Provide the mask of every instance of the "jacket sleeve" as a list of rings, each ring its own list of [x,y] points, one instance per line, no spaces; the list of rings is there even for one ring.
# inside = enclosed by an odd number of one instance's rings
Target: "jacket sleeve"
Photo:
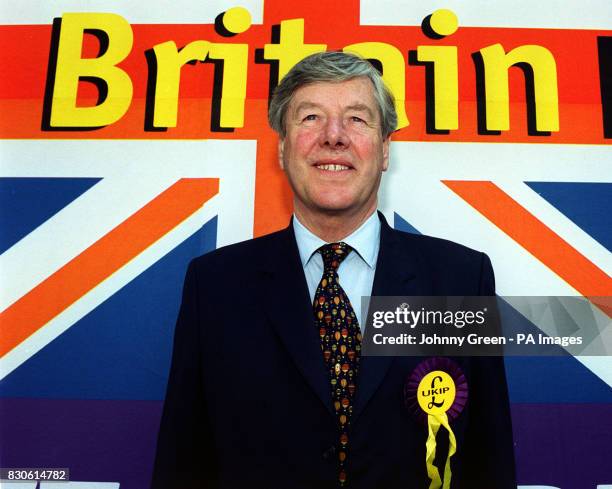
[[[195,264],[193,261],[187,271],[183,292],[182,302],[176,325],[172,360],[158,438],[151,489],[200,489],[214,487],[216,468],[211,432],[204,397],[201,356],[201,338],[200,321],[203,316]]]
[[[470,411],[469,425],[466,435],[466,456],[460,487],[466,489],[517,489],[511,416],[503,356],[495,357],[472,357],[471,362]],[[491,296],[495,295],[495,283],[493,271],[489,258],[483,254],[480,284],[480,295]]]

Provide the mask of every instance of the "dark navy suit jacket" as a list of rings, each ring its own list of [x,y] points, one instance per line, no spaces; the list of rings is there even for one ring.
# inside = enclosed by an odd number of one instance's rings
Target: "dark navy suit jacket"
[[[176,328],[172,365],[159,435],[152,488],[156,489],[223,488],[258,488],[323,489],[335,487],[337,427],[309,295],[292,226],[280,232],[216,250],[192,261],[186,276],[182,304]],[[425,468],[425,444],[428,427],[403,408],[402,390],[407,376],[422,359],[411,357],[362,357],[350,436],[351,446],[348,469],[351,489],[428,489],[429,483]],[[511,420],[502,358],[474,357],[457,359],[469,383],[469,401],[461,414],[452,424],[459,449],[452,459],[452,489],[516,489]],[[372,295],[494,295],[494,277],[488,256],[448,241],[394,231],[382,217],[381,241]],[[443,428],[438,435],[437,467],[443,467],[449,445]]]

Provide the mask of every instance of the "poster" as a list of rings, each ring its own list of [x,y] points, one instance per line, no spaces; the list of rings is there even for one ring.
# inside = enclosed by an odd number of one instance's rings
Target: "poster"
[[[383,179],[379,207],[397,229],[446,238],[487,253],[494,264],[498,295],[610,296],[612,163],[612,8],[608,2],[593,0],[562,8],[555,2],[432,2],[351,0],[333,3],[268,0],[233,3],[223,1],[128,4],[98,0],[45,2],[29,0],[1,8],[0,156],[1,282],[0,418],[2,467],[70,467],[70,488],[141,489],[149,483],[170,356],[171,340],[186,266],[191,258],[221,246],[265,234],[288,225],[292,198],[277,161],[276,136],[265,122],[269,93],[283,74],[305,55],[324,50],[347,50],[375,60],[396,97],[401,128],[392,136],[390,169]],[[612,487],[612,472],[608,462],[612,425],[612,363],[608,357],[505,359],[512,405],[519,486],[582,489]],[[36,488],[36,484],[2,482],[2,487]]]

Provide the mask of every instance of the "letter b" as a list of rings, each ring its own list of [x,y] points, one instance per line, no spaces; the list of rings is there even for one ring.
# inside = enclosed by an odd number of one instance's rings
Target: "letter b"
[[[132,98],[133,88],[130,76],[116,65],[128,56],[131,50],[133,42],[133,32],[128,22],[121,16],[109,13],[67,13],[62,16],[57,52],[54,81],[52,91],[49,125],[53,127],[98,127],[112,124],[121,118],[129,108]],[[97,86],[101,82],[104,88],[101,94],[103,99],[95,106],[77,107],[77,95],[79,80],[88,79],[95,81]],[[99,56],[94,58],[82,58],[81,53],[85,31],[100,31],[107,36],[108,43],[103,47]]]

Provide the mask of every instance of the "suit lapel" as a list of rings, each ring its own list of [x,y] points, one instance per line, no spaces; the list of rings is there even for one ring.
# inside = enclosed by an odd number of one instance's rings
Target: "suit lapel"
[[[292,226],[276,234],[272,245],[266,248],[267,255],[262,262],[261,272],[262,286],[260,293],[267,314],[278,335],[305,379],[331,413],[333,414],[328,374],[324,367],[319,338],[316,331],[308,288]]]
[[[409,296],[426,295],[431,288],[430,278],[422,273],[417,250],[406,245],[406,240],[402,240],[400,232],[393,230],[387,223],[383,215],[379,213],[381,221],[381,242],[377,262],[372,292],[372,296]],[[380,385],[395,357],[365,356],[361,358],[359,374],[359,381],[353,415],[353,423],[355,422]]]
[[[308,383],[329,411],[333,415],[328,375],[323,364],[319,339],[315,330],[310,297],[292,226],[268,238],[273,241],[267,246],[260,266],[261,284],[260,296],[266,312],[279,337]],[[381,221],[381,240],[372,292],[372,296],[416,296],[429,294],[431,290],[431,278],[422,272],[417,250],[407,244],[406,240],[401,238],[401,233],[392,229],[387,223],[383,215],[379,213]],[[394,358],[386,357],[363,356],[360,363],[359,380],[353,415],[354,423],[382,382]]]

